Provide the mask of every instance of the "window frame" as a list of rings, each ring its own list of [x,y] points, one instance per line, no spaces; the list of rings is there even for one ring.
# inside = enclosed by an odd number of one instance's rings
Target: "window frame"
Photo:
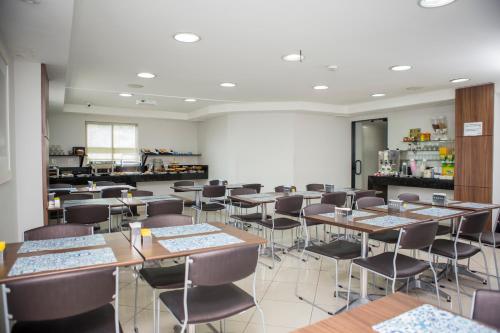
[[[141,157],[139,151],[139,138],[138,134],[139,130],[139,125],[136,123],[117,122],[101,121],[85,121],[85,148],[88,153],[88,125],[107,125],[111,126],[111,161],[115,162],[115,163],[119,162],[123,164],[123,162],[130,163],[140,163]],[[114,159],[114,152],[115,148],[114,143],[114,125],[118,125],[133,126],[135,129],[135,147],[137,160],[131,161],[133,160]],[[92,159],[87,156],[88,161],[104,161],[97,159]]]

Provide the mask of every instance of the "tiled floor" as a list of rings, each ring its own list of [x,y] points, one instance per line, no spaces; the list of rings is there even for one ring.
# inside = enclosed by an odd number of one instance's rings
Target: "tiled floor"
[[[334,298],[334,265],[326,259],[315,260],[310,258],[306,264],[292,256],[280,254],[282,261],[272,270],[259,263],[257,269],[257,296],[265,315],[265,323],[268,333],[274,333],[289,332],[301,327],[328,317],[328,314],[298,299],[295,295],[295,286],[298,279],[298,289],[301,296],[315,301],[315,303],[330,311],[335,311],[345,304],[345,300]],[[133,332],[134,280],[130,270],[123,270],[121,274],[120,305],[120,320],[125,332]],[[138,327],[140,332],[153,332],[152,290],[148,285],[141,281],[139,285]],[[262,332],[262,325],[260,317],[257,312],[253,309],[226,320],[226,332]],[[441,302],[441,307],[458,312],[458,306],[454,283],[444,279],[440,283],[452,297],[452,303]],[[161,322],[161,332],[173,332],[173,327],[176,322],[170,313],[162,305]],[[462,277],[461,283],[466,293],[472,294],[474,289],[487,287],[481,283]],[[432,304],[437,304],[435,295],[428,294],[420,291],[410,291],[411,294]],[[339,267],[339,280],[341,285],[347,288],[347,262],[342,262]],[[252,289],[252,276],[236,283],[250,293]],[[483,271],[482,257],[478,254],[470,264],[472,268]],[[465,315],[469,315],[471,298],[467,296],[462,296]],[[487,249],[490,271],[494,271],[491,249]],[[213,332],[207,325],[197,326],[197,332]],[[359,280],[353,279],[353,291],[359,290]],[[386,293],[372,287],[370,291],[380,294]],[[378,285],[384,286],[385,282],[381,279],[376,279]],[[381,251],[380,247],[372,247],[375,253]],[[492,287],[497,288],[496,280],[492,279]],[[261,258],[261,260],[270,263],[270,258]],[[425,254],[420,254],[420,258],[424,258]],[[353,274],[358,275],[356,269]]]

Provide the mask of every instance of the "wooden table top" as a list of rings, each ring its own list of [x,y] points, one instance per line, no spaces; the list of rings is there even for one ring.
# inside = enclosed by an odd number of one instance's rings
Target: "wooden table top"
[[[262,245],[266,243],[266,239],[259,237],[255,235],[225,224],[217,222],[208,223],[222,230],[216,232],[204,233],[170,237],[164,237],[158,238],[152,235],[152,242],[149,244],[140,244],[139,241],[135,245],[135,247],[145,260],[156,260],[183,257],[198,253],[239,246],[253,244],[257,244]],[[159,240],[180,238],[185,237],[200,236],[210,234],[215,234],[218,233],[225,233],[238,238],[244,241],[243,243],[233,244],[224,246],[205,248],[179,252],[170,252],[158,242]],[[125,236],[128,238],[128,231]]]
[[[430,201],[422,201],[424,200],[415,202],[415,204],[423,204],[421,205],[440,207],[452,209],[458,209],[472,211],[476,212],[477,211],[483,211],[492,210],[500,208],[500,204],[488,203],[484,203],[465,201],[467,202],[461,201],[451,201],[453,202],[446,204],[448,205],[438,205],[434,204]],[[473,204],[471,205],[480,204],[488,205],[488,207],[481,207],[463,206],[461,205],[466,205],[469,204]]]
[[[86,270],[101,267],[118,267],[134,265],[142,263],[143,259],[137,250],[133,247],[124,235],[120,232],[114,232],[116,233],[102,234],[106,242],[106,245],[76,248],[60,250],[54,250],[34,252],[18,254],[17,252],[23,243],[11,243],[7,244],[4,254],[4,262],[0,264],[0,284],[18,280],[67,272]],[[45,254],[70,252],[74,251],[95,249],[109,247],[113,250],[117,261],[113,263],[73,268],[68,269],[39,272],[9,277],[8,274],[15,262],[17,258],[43,255]]]
[[[306,327],[293,331],[296,333],[358,333],[375,332],[371,326],[392,318],[424,304],[423,302],[413,297],[398,292],[369,303],[331,317]]]
[[[387,216],[389,215],[403,217],[418,220],[418,222],[425,222],[430,221],[433,219],[426,216],[414,214],[411,212],[405,212],[397,214],[389,214],[381,212],[376,211],[364,210],[360,211],[369,212],[375,215],[369,216],[352,218],[354,220],[345,222],[341,221],[337,221],[334,217],[330,217],[319,215],[312,215],[307,217],[307,219],[317,222],[357,231],[370,233],[374,233],[397,229],[405,226],[409,224],[403,224],[396,227],[384,227],[367,224],[363,224],[363,220],[371,219],[382,216]]]

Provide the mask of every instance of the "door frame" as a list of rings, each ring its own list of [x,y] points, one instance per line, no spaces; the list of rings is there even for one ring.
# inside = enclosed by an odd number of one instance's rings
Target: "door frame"
[[[367,119],[352,121],[351,124],[351,188],[355,188],[355,176],[356,167],[355,163],[356,159],[356,140],[355,142],[356,136],[356,123],[367,122],[382,121],[387,123],[386,140],[388,143],[388,118],[386,117],[382,117],[380,118],[375,118]]]

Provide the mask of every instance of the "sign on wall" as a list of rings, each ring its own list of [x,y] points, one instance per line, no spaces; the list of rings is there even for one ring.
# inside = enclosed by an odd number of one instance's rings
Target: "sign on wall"
[[[467,122],[469,123],[464,123],[464,131],[463,135],[466,136],[481,136],[483,132],[483,122]]]

